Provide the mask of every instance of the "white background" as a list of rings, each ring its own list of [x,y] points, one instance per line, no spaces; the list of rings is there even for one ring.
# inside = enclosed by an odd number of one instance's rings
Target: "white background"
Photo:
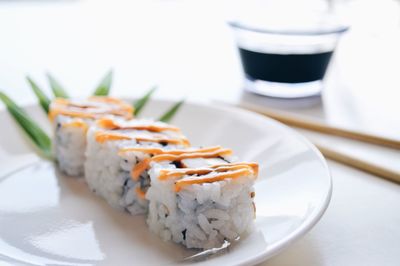
[[[242,93],[242,72],[233,38],[225,20],[230,10],[229,1],[117,1],[84,0],[80,1],[0,1],[0,88],[20,103],[30,103],[35,100],[23,77],[28,74],[40,83],[49,92],[45,82],[45,72],[50,71],[61,81],[72,95],[78,96],[89,94],[104,73],[113,67],[115,75],[113,95],[135,97],[141,95],[153,84],[160,84],[156,97],[178,99],[184,97],[196,101],[224,101],[233,103],[243,101],[263,106],[273,106],[277,104],[266,99]],[[400,1],[350,1],[349,11],[352,28],[342,39],[328,73],[323,98],[323,104],[306,109],[296,110],[292,103],[286,104],[286,108],[318,118],[335,125],[400,138]],[[325,215],[315,228],[301,240],[263,265],[400,265],[400,186],[333,162],[329,162],[333,176],[334,188],[332,202]],[[336,139],[302,131],[306,135],[333,148],[396,170],[400,172],[400,156],[398,151]]]

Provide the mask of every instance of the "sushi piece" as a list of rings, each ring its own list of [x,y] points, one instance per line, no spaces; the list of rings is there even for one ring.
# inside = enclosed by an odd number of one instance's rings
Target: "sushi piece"
[[[91,190],[106,200],[112,207],[126,211],[134,215],[147,212],[148,203],[145,198],[145,194],[150,184],[150,180],[146,170],[148,166],[149,159],[161,150],[180,149],[184,149],[190,145],[188,141],[178,128],[165,123],[148,120],[137,119],[128,121],[115,118],[101,118],[89,130],[87,134],[87,146],[85,168],[85,179]],[[153,152],[146,152],[150,149]]]
[[[205,148],[196,151],[167,153],[153,156],[149,162],[150,166],[149,174],[151,181],[151,185],[146,194],[146,198],[149,202],[149,208],[147,222],[150,230],[166,241],[173,241],[181,244],[188,248],[205,249],[219,247],[226,241],[233,241],[251,229],[255,215],[255,207],[253,199],[255,195],[253,184],[258,174],[258,164],[245,162],[231,162],[235,160],[231,155],[231,150],[218,147],[209,149]]]
[[[86,132],[90,125],[97,119],[107,115],[111,115],[128,119],[132,118],[133,110],[132,106],[118,99],[107,97],[94,96],[87,99],[79,100],[57,98],[51,103],[49,113],[49,119],[52,121],[54,130],[54,153],[60,169],[63,173],[72,176],[81,176],[84,172],[84,168],[86,141]]]

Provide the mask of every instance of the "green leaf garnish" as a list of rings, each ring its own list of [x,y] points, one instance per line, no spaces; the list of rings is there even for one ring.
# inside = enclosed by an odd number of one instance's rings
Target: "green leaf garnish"
[[[183,99],[173,105],[170,109],[165,112],[158,120],[164,122],[169,122],[175,115],[185,101],[185,99]]]
[[[100,83],[97,87],[93,94],[95,96],[106,96],[109,94],[111,85],[112,83],[113,72],[111,69],[103,78]]]
[[[0,91],[0,99],[6,106],[9,112],[20,126],[26,133],[39,150],[44,157],[51,159],[52,157],[51,141],[47,134],[32,120],[25,111],[21,108],[11,99],[7,95]]]
[[[135,110],[134,111],[134,115],[137,116],[149,100],[154,92],[157,90],[157,86],[153,86],[146,94],[136,101],[133,105]]]
[[[64,98],[69,98],[69,96],[66,92],[66,91],[60,83],[49,73],[47,73],[47,77],[51,88],[55,97]]]
[[[46,95],[39,87],[30,77],[26,77],[27,80],[35,94],[38,99],[41,106],[46,113],[48,113],[49,109],[49,106],[51,102],[49,98]]]

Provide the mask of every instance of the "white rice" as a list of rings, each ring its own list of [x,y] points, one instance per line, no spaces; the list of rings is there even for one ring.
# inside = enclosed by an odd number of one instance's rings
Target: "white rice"
[[[122,154],[118,154],[119,149],[130,147],[153,147],[166,149],[183,148],[183,146],[164,144],[164,145],[153,142],[137,142],[133,136],[146,134],[150,136],[154,133],[144,130],[120,130],[119,133],[123,133],[133,137],[133,140],[127,140],[107,141],[101,144],[95,140],[95,135],[100,129],[92,125],[87,134],[87,143],[85,169],[85,179],[92,191],[105,199],[112,207],[126,211],[134,215],[147,212],[148,204],[147,200],[140,197],[136,191],[138,189],[145,192],[151,183],[147,171],[143,172],[137,181],[131,178],[131,172],[136,164],[151,156],[150,154],[139,152],[127,152]],[[175,132],[166,131],[158,134],[164,134],[168,136],[173,136],[178,134]],[[147,120],[135,120],[137,124],[141,124],[152,123]]]
[[[97,96],[99,97],[90,97],[86,99],[65,99],[57,98],[50,104],[49,117],[53,121],[54,133],[54,153],[60,169],[63,173],[72,176],[82,176],[84,173],[84,168],[86,141],[86,136],[87,128],[94,123],[95,118],[99,118],[104,116],[113,115],[126,118],[132,118],[132,106],[120,100],[108,97]],[[74,125],[75,121],[79,123]]]
[[[70,176],[82,176],[84,172],[85,151],[86,145],[86,128],[80,127],[75,127],[63,126],[75,120],[76,118],[60,115],[56,117],[53,125],[54,129],[54,138],[53,147],[55,156],[59,166],[60,170]],[[93,122],[90,120],[85,120],[86,124],[90,124]]]
[[[158,235],[165,241],[172,241],[182,244],[188,248],[196,248],[205,249],[219,247],[223,244],[224,240],[232,241],[252,228],[255,209],[252,196],[253,188],[253,179],[246,176],[234,179],[226,179],[222,181],[184,186],[179,192],[174,192],[174,180],[169,180],[161,181],[158,177],[161,169],[170,168],[174,168],[174,165],[162,164],[153,164],[149,172],[151,180],[151,186],[147,192],[146,197],[149,201],[149,212],[147,222],[151,231]]]

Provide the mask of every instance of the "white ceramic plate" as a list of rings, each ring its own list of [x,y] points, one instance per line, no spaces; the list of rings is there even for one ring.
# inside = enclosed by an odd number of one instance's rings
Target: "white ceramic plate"
[[[111,208],[102,200],[91,193],[83,181],[58,175],[53,164],[39,159],[32,151],[28,141],[5,111],[0,111],[0,118],[3,124],[0,141],[0,260],[15,265],[151,265],[190,264],[195,262],[183,260],[196,252],[172,243],[165,243],[148,231],[143,216],[133,217]],[[326,163],[321,155],[310,143],[290,129],[274,121],[249,112],[236,109],[200,104],[187,103],[180,111],[173,122],[182,128],[194,145],[213,145],[218,144],[232,148],[244,160],[260,162],[260,176],[256,184],[256,197],[257,213],[255,231],[223,252],[196,263],[196,265],[249,265],[258,263],[269,258],[292,243],[307,232],[319,219],[328,205],[331,194],[331,180]],[[171,103],[166,101],[152,101],[146,108],[142,116],[158,117]],[[38,106],[32,106],[28,108],[30,114],[48,129],[48,121]]]

